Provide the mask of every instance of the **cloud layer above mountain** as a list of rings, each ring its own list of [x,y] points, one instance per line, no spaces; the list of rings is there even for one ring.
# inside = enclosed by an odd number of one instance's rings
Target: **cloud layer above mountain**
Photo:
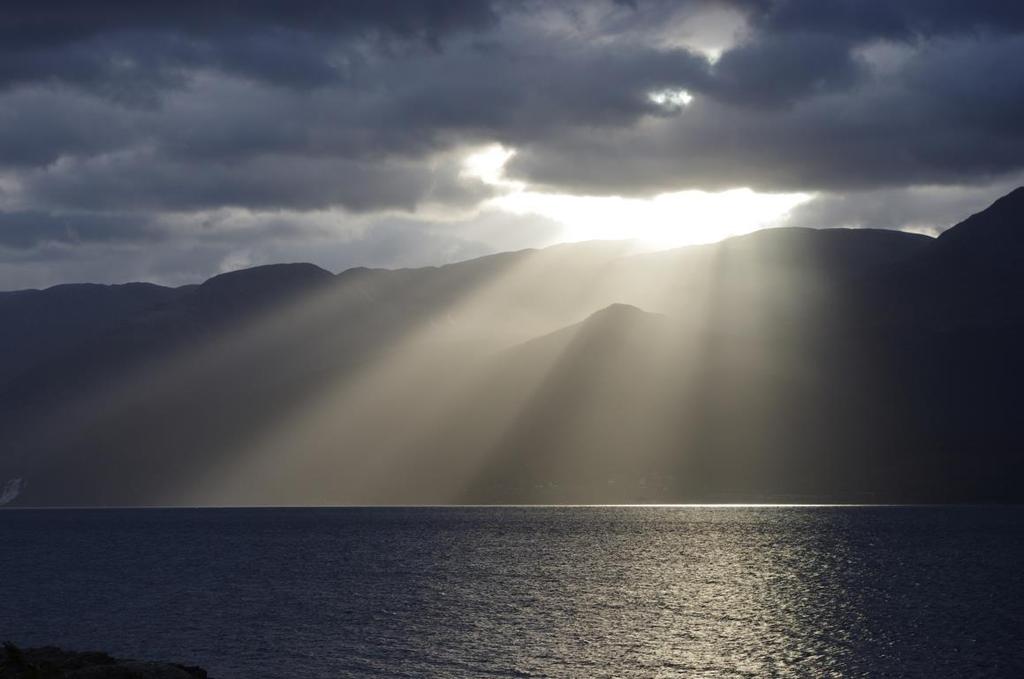
[[[463,161],[472,151],[495,143],[514,151],[504,177],[538,192],[643,197],[694,189],[710,191],[747,187],[760,192],[801,192],[818,196],[793,212],[793,224],[937,228],[981,207],[1024,173],[1024,7],[993,1],[735,0],[677,2],[399,1],[207,3],[47,2],[8,1],[0,13],[0,288],[66,280],[153,277],[174,282],[253,260],[317,255],[326,266],[350,265],[358,254],[382,265],[423,262],[557,240],[558,224],[495,211],[487,201],[508,189],[465,172]]]

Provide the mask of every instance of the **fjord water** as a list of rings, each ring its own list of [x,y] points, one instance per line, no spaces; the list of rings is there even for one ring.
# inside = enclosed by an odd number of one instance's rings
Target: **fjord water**
[[[215,679],[330,677],[1020,676],[1024,669],[1024,508],[993,507],[483,507],[469,508],[114,510],[13,510],[0,512],[0,635],[21,645],[54,644],[140,658],[172,660],[204,666]]]

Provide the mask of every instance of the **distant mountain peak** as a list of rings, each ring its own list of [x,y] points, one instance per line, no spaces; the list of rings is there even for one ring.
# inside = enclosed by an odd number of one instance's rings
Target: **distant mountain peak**
[[[578,325],[583,328],[606,327],[621,327],[654,322],[660,322],[666,318],[663,314],[651,312],[631,304],[625,303],[613,303],[592,313]]]
[[[609,305],[591,314],[588,318],[597,318],[605,316],[626,316],[630,315],[645,316],[658,316],[661,314],[654,314],[631,304],[618,302]]]
[[[993,206],[1003,203],[1016,203],[1018,207],[1024,207],[1024,186],[1019,186],[1000,198],[996,200]]]
[[[272,298],[278,298],[305,291],[331,283],[335,280],[333,274],[319,267],[309,263],[286,263],[265,265],[224,273],[209,279],[200,285],[198,289],[199,298],[204,303],[218,305],[222,304],[251,306]]]
[[[320,281],[330,279],[333,274],[311,263],[281,263],[263,265],[227,272],[210,278],[203,283],[201,287],[219,287],[244,282],[248,284],[264,282],[283,283],[307,281]]]
[[[1024,185],[999,198],[986,209],[972,215],[941,234],[938,240],[943,247],[955,247],[963,251],[968,255],[1018,259],[1024,257]]]
[[[668,318],[664,314],[650,312],[636,306],[625,303],[614,303],[593,313],[574,327],[585,335],[604,335],[610,333],[614,335],[623,332],[631,332],[643,328],[661,327]]]

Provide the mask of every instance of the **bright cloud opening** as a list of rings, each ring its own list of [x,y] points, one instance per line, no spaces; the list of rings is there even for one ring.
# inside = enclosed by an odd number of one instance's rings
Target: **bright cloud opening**
[[[504,174],[504,166],[515,154],[516,150],[494,145],[471,154],[464,162],[464,174],[505,190],[502,194],[487,201],[486,206],[520,216],[533,215],[554,221],[563,227],[560,241],[571,242],[589,240],[635,240],[644,248],[659,249],[711,242],[782,224],[792,209],[812,198],[813,194],[801,193],[769,194],[742,188],[719,192],[692,190],[664,193],[648,198],[633,198],[617,196],[591,196],[532,191],[525,183],[507,179]]]
[[[506,148],[499,144],[493,144],[468,155],[463,161],[462,176],[478,179],[489,185],[505,185],[504,170],[505,165],[515,154],[515,150]]]
[[[657,105],[665,109],[672,110],[678,110],[690,104],[694,98],[686,89],[673,89],[669,88],[652,92],[648,94],[648,98]]]

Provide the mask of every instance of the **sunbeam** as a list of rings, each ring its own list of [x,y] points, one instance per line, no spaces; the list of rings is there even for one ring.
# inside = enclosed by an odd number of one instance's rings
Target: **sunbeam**
[[[519,0],[171,2],[5,0],[0,15],[0,623],[0,679],[67,676],[160,678],[369,677],[1022,676],[1024,436],[1024,4],[1009,2],[850,2],[846,0]]]

